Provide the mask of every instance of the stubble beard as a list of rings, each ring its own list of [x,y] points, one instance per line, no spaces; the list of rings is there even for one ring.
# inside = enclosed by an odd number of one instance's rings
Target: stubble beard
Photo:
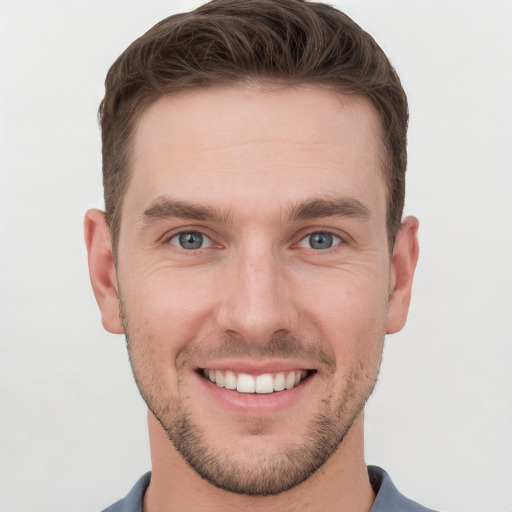
[[[170,391],[155,378],[157,372],[152,370],[152,358],[142,339],[135,341],[129,330],[128,322],[123,314],[127,346],[133,373],[140,393],[150,411],[159,422],[169,439],[188,465],[202,478],[218,488],[234,493],[251,496],[265,496],[276,495],[291,489],[311,477],[336,452],[343,449],[342,442],[371,394],[377,381],[380,363],[373,367],[362,361],[346,378],[344,388],[337,399],[333,392],[322,399],[319,412],[311,419],[300,446],[286,448],[277,453],[270,453],[262,449],[259,453],[253,450],[248,454],[217,449],[208,444],[204,430],[193,417],[183,400],[176,394],[170,396]],[[250,436],[265,435],[265,420],[254,421]],[[277,342],[280,347],[297,345],[296,338]],[[334,370],[336,361],[331,361]]]
[[[164,417],[147,403],[149,408],[164,429],[168,438],[187,463],[191,467],[205,480],[219,488],[233,493],[251,496],[271,496],[287,491],[309,479],[340,447],[355,419],[364,406],[364,401],[350,417],[343,411],[338,411],[333,415],[325,413],[318,414],[309,424],[302,445],[295,448],[288,448],[279,453],[255,452],[246,455],[238,453],[232,454],[209,447],[205,441],[204,431],[193,421],[190,415],[180,407],[174,418]],[[261,435],[265,429],[256,425],[251,435]]]

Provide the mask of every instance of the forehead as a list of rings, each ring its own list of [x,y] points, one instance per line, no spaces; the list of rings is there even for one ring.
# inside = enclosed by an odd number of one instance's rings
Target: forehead
[[[190,91],[160,98],[146,109],[141,116],[134,135],[131,182],[125,200],[128,208],[140,211],[147,207],[147,201],[166,194],[192,201],[206,200],[213,206],[230,206],[229,202],[244,197],[244,206],[256,205],[267,197],[265,204],[268,208],[313,197],[324,197],[334,194],[351,195],[355,193],[384,196],[379,119],[369,101],[359,96],[347,96],[316,87],[267,87],[254,85],[239,87],[219,87]]]

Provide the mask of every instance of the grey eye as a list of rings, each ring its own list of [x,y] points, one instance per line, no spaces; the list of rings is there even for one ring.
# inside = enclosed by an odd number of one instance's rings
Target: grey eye
[[[195,250],[210,246],[212,241],[206,236],[199,232],[183,232],[174,236],[170,239],[170,243],[185,250]]]
[[[341,239],[335,235],[327,232],[315,232],[310,234],[300,241],[299,245],[300,247],[311,248],[317,250],[323,250],[332,248],[333,246],[341,243]]]
[[[309,241],[311,248],[316,249],[327,249],[333,246],[333,238],[331,234],[325,233],[315,233],[309,236]]]

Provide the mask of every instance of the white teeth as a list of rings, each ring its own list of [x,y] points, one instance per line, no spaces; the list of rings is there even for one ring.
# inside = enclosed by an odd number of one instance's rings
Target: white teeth
[[[215,381],[218,387],[224,387],[225,385],[225,381],[224,376],[222,371],[218,370],[216,370],[215,373]]]
[[[237,379],[234,373],[233,372],[229,370],[225,372],[224,379],[224,387],[227,389],[233,390],[237,388]]]
[[[302,370],[298,370],[287,372],[279,372],[275,374],[266,373],[255,376],[247,374],[241,373],[237,376],[232,370],[214,370],[204,369],[202,372],[204,376],[217,386],[232,390],[236,390],[241,393],[248,393],[269,394],[278,391],[288,390],[293,388],[298,385],[307,374],[307,372]]]
[[[284,373],[280,372],[275,376],[274,383],[274,390],[277,391],[283,391],[285,388],[285,378]]]
[[[293,371],[289,373],[285,380],[285,388],[287,389],[291,389],[294,387],[295,383],[295,372]]]
[[[274,382],[271,374],[264,374],[256,377],[255,385],[255,389],[256,393],[272,393],[274,390]]]
[[[247,393],[255,393],[255,379],[251,375],[243,374],[239,374],[237,384],[237,388],[236,388],[238,392]]]

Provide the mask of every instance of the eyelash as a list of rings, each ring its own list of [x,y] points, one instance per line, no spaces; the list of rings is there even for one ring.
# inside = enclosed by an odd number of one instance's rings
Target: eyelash
[[[206,249],[215,246],[220,247],[221,244],[216,243],[212,236],[208,235],[202,229],[198,229],[190,228],[192,229],[183,230],[173,233],[170,235],[165,237],[163,241],[163,245],[172,245],[176,247],[176,249],[191,254],[193,254],[200,250]],[[176,244],[172,243],[172,240],[184,235],[189,234],[198,234],[210,241],[209,245],[206,247],[201,247],[197,249],[186,249],[179,246],[179,242]]]
[[[329,229],[315,228],[303,234],[297,242],[293,244],[292,248],[304,248],[313,250],[315,252],[326,254],[337,252],[342,246],[347,244],[346,237]],[[176,247],[176,249],[190,254],[194,254],[201,250],[208,249],[212,247],[222,248],[222,244],[215,242],[214,238],[203,231],[205,230],[190,228],[192,229],[183,230],[173,233],[169,236],[166,236],[163,241],[164,245],[172,245]],[[196,249],[186,249],[179,246],[179,242],[172,244],[172,240],[186,234],[198,234],[210,241],[207,247],[200,247]],[[300,244],[305,242],[308,237],[315,235],[327,235],[332,237],[334,242],[332,246],[324,249],[315,249],[312,247],[303,247]]]
[[[330,247],[322,249],[317,249],[315,252],[329,253],[338,250],[340,246],[344,244],[345,240],[338,234],[328,230],[320,230],[316,229],[303,236],[296,245],[301,247],[308,248],[315,250],[315,248],[311,246],[312,240],[309,241],[309,247],[302,246],[301,243],[307,243],[307,239],[312,237],[313,235],[317,235],[328,236],[332,238],[333,245]]]

